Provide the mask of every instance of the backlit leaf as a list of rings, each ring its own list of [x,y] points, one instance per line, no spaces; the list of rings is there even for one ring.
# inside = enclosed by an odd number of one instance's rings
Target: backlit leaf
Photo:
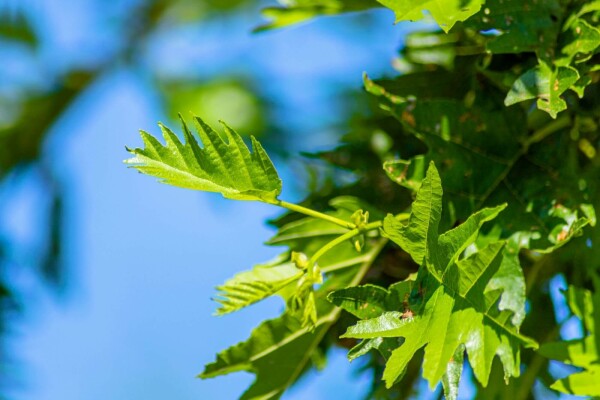
[[[242,272],[237,274],[232,278],[216,289],[219,291],[218,296],[215,300],[220,306],[216,313],[218,315],[229,313],[250,305],[276,293],[293,282],[299,279],[303,273],[293,263],[288,261],[288,255],[285,254],[273,263],[255,266],[252,270]]]
[[[538,108],[547,112],[555,119],[559,111],[564,111],[567,107],[565,102],[560,96],[580,79],[579,74],[577,70],[571,67],[558,67],[555,71],[542,62],[540,65],[529,70],[519,77],[514,83],[505,100],[507,106],[526,100],[537,98],[537,102]]]
[[[265,321],[254,330],[249,339],[225,350],[218,354],[216,360],[206,366],[200,377],[208,378],[239,371],[247,371],[256,374],[256,379],[247,391],[242,395],[241,399],[278,399],[286,388],[293,384],[306,369],[311,366],[313,353],[325,334],[339,316],[340,309],[323,300],[327,293],[345,286],[358,284],[382,248],[384,241],[369,242],[369,247],[358,257],[350,244],[337,252],[334,262],[346,264],[350,267],[332,273],[331,277],[315,292],[315,296],[318,318],[312,331],[305,329],[298,318],[286,312],[277,318]],[[333,264],[322,263],[324,269]]]
[[[408,300],[409,313],[391,309],[376,318],[363,320],[348,329],[344,337],[367,339],[398,337],[404,338],[402,345],[392,352],[384,372],[384,378],[388,387],[392,385],[404,371],[410,360],[420,348],[425,347],[423,374],[433,388],[445,374],[449,363],[459,347],[464,345],[476,377],[483,385],[487,384],[493,359],[497,355],[503,364],[506,378],[519,375],[519,359],[520,347],[537,347],[536,342],[520,334],[517,327],[511,323],[512,312],[498,309],[501,297],[512,288],[489,289],[490,282],[500,269],[505,241],[494,242],[465,258],[458,258],[468,245],[475,241],[477,234],[483,223],[495,217],[504,207],[485,209],[469,218],[465,223],[441,235],[437,234],[441,214],[442,197],[441,180],[432,163],[419,190],[407,226],[388,216],[384,222],[383,234],[402,247],[421,265],[415,286]]]
[[[424,16],[426,10],[446,33],[459,21],[463,21],[479,11],[484,1],[482,0],[425,0],[421,1],[401,0],[378,0],[380,3],[394,11],[396,16],[396,22],[409,20],[414,21],[421,20]]]
[[[252,137],[253,150],[252,154],[237,133],[223,123],[224,131],[227,141],[223,140],[220,135],[203,122],[197,116],[194,120],[204,148],[201,147],[182,119],[185,140],[183,144],[176,135],[164,125],[160,125],[166,144],[162,144],[154,137],[142,130],[141,134],[146,148],[128,149],[135,156],[125,162],[143,173],[159,178],[161,182],[176,186],[190,189],[220,193],[227,198],[242,200],[274,201],[281,191],[281,181],[270,159],[258,141]]]
[[[567,293],[568,303],[572,310],[582,321],[589,334],[581,339],[575,339],[567,341],[548,343],[541,346],[539,352],[546,357],[571,365],[582,368],[584,370],[558,380],[551,385],[552,389],[565,393],[582,396],[600,396],[600,338],[598,334],[600,327],[600,283],[600,279],[593,277],[595,292],[570,286]]]

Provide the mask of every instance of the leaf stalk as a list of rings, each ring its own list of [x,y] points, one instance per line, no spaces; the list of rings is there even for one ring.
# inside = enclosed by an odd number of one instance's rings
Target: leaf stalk
[[[353,230],[353,229],[357,228],[355,224],[330,215],[313,210],[302,206],[297,204],[287,202],[280,200],[276,199],[272,201],[267,201],[268,204],[270,204],[285,208],[289,210],[324,220],[328,221],[335,224],[345,228]]]

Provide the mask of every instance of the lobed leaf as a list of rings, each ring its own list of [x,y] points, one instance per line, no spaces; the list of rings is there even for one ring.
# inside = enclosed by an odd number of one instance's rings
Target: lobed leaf
[[[195,117],[194,121],[204,148],[202,148],[183,120],[182,124],[185,140],[184,144],[167,126],[160,125],[166,144],[162,144],[154,137],[144,131],[140,132],[146,148],[127,149],[134,157],[124,162],[145,174],[157,177],[161,182],[180,187],[196,190],[221,193],[226,198],[242,200],[274,201],[281,191],[281,181],[270,159],[258,141],[251,136],[253,151],[252,154],[238,134],[223,122],[223,126],[227,142],[222,139],[220,135],[202,121],[199,117]]]
[[[476,378],[485,386],[489,377],[493,359],[497,355],[503,364],[506,378],[519,375],[519,354],[521,346],[536,347],[535,341],[520,334],[517,327],[511,320],[512,312],[498,309],[498,304],[505,293],[510,292],[511,287],[490,287],[490,283],[502,266],[504,241],[497,241],[463,259],[459,259],[460,254],[474,241],[483,223],[494,218],[505,206],[482,210],[468,219],[465,223],[439,236],[438,225],[441,217],[442,195],[441,181],[434,165],[431,164],[419,189],[407,226],[388,216],[384,222],[382,233],[407,251],[421,267],[407,303],[410,312],[399,312],[397,307],[392,307],[378,317],[360,321],[349,329],[343,337],[366,339],[398,337],[404,339],[403,343],[390,354],[384,373],[384,379],[388,388],[402,375],[409,361],[420,348],[425,347],[423,374],[432,387],[441,379],[460,346],[465,347]],[[360,297],[349,298],[344,302],[360,301]],[[329,298],[336,299],[335,292]],[[523,298],[525,293],[516,293]]]
[[[466,107],[463,100],[453,98],[450,90],[459,91],[452,80],[447,85],[448,93],[441,87],[442,92],[435,94],[413,82],[413,73],[392,81],[370,82],[364,86],[381,100],[381,106],[392,113],[402,124],[404,130],[415,136],[427,146],[428,152],[405,161],[387,162],[383,167],[391,165],[392,171],[387,173],[396,182],[413,190],[420,186],[428,162],[433,161],[440,166],[446,193],[444,203],[452,212],[444,215],[442,223],[449,226],[457,220],[465,220],[472,213],[489,204],[509,203],[507,209],[495,222],[508,237],[519,231],[522,237],[528,237],[532,240],[518,247],[548,252],[564,245],[580,234],[582,227],[593,222],[593,213],[585,213],[588,191],[582,192],[576,185],[586,171],[569,168],[574,161],[553,165],[547,160],[564,158],[563,148],[573,143],[567,136],[572,122],[566,114],[544,128],[528,133],[523,109],[516,107],[488,110],[476,106]],[[569,209],[581,208],[585,216],[567,222],[556,214],[556,199],[571,199]],[[394,98],[416,96],[422,99],[396,103]],[[411,180],[409,186],[403,179]],[[524,147],[523,142],[531,143]]]

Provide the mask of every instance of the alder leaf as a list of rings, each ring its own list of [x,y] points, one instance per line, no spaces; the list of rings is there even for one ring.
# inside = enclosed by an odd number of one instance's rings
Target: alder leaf
[[[570,286],[567,292],[567,300],[571,309],[582,322],[589,334],[583,338],[566,341],[547,343],[540,347],[539,353],[551,359],[557,360],[567,364],[582,368],[583,370],[556,381],[550,387],[555,390],[565,393],[581,396],[600,396],[600,337],[599,333],[600,325],[600,280],[597,276],[593,276],[595,292]]]
[[[538,343],[518,333],[518,327],[511,323],[512,312],[497,308],[502,296],[509,295],[510,288],[489,290],[489,283],[500,269],[505,242],[497,241],[463,259],[458,259],[466,247],[475,241],[477,234],[483,223],[494,218],[505,206],[501,206],[491,209],[484,209],[470,217],[465,223],[441,235],[437,232],[441,216],[442,198],[441,180],[432,162],[419,190],[407,225],[403,225],[389,215],[384,222],[383,234],[406,250],[421,267],[407,305],[410,312],[391,310],[376,318],[364,320],[349,328],[344,337],[367,339],[394,337],[404,338],[403,344],[393,351],[386,364],[384,379],[388,388],[402,375],[408,363],[420,348],[425,347],[423,375],[429,382],[431,387],[435,386],[446,372],[449,363],[459,347],[464,345],[476,378],[485,386],[488,381],[493,359],[497,355],[503,364],[506,378],[519,375],[519,355],[521,346],[536,348]]]
[[[159,124],[167,145],[162,144],[155,138],[144,131],[140,132],[146,148],[126,149],[135,156],[125,162],[145,174],[157,177],[161,182],[180,187],[197,190],[220,193],[226,198],[242,200],[274,201],[281,191],[282,183],[270,159],[258,141],[251,136],[253,150],[252,154],[238,133],[223,123],[224,131],[227,142],[216,132],[199,118],[195,116],[194,121],[204,147],[202,148],[183,120],[182,124],[185,140],[184,144],[168,127]]]

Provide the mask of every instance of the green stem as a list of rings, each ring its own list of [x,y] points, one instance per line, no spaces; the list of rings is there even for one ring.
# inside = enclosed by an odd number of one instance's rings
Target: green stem
[[[334,247],[362,233],[381,227],[384,221],[377,221],[372,223],[368,224],[361,228],[356,228],[349,231],[342,235],[337,237],[323,246],[311,257],[310,261],[312,264],[316,263],[319,258]]]
[[[330,215],[319,212],[296,204],[283,201],[278,199],[273,201],[268,201],[268,203],[285,208],[289,210],[304,214],[313,217],[328,221],[335,224],[348,229],[355,229],[356,225],[355,224]]]
[[[531,145],[541,141],[551,134],[561,129],[568,127],[571,123],[571,118],[566,114],[553,121],[547,124],[541,128],[536,131],[523,142],[523,146],[521,154],[525,154],[528,150]]]
[[[344,234],[339,236],[326,244],[317,251],[310,259],[310,264],[315,264],[320,257],[333,248],[338,245],[360,234],[376,229],[380,228],[383,224],[383,220],[379,220],[365,225],[360,227],[355,228],[349,231]],[[395,218],[401,221],[406,221],[409,217],[409,213],[402,213],[395,216]]]

